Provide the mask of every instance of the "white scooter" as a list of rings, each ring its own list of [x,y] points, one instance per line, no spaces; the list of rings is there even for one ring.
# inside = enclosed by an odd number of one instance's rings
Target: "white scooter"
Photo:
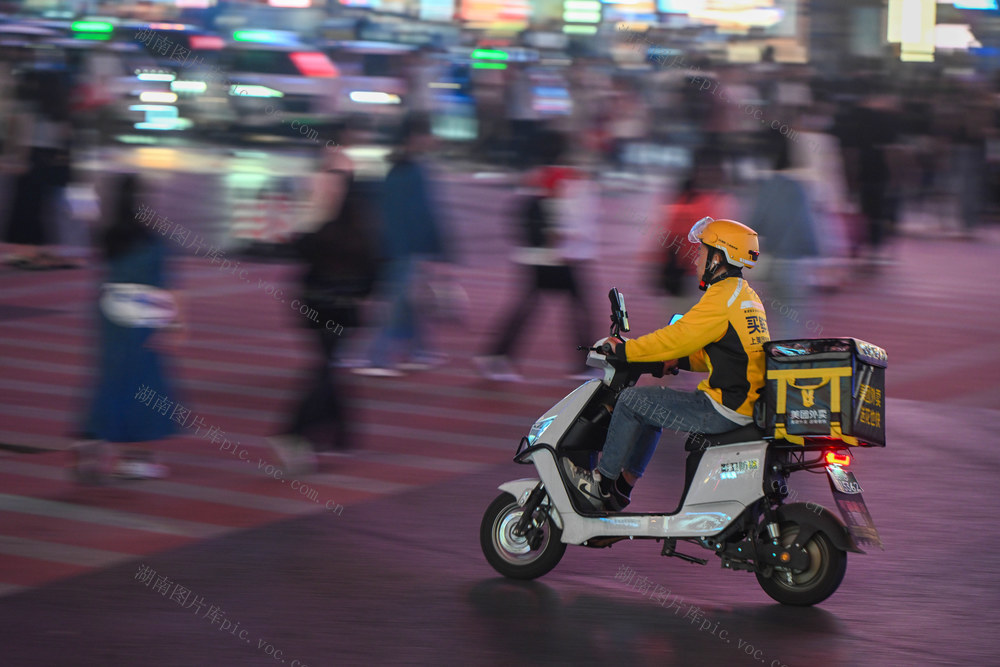
[[[604,442],[614,406],[621,391],[635,384],[642,374],[663,375],[663,363],[626,363],[615,360],[605,337],[588,351],[587,365],[605,370],[605,378],[587,381],[541,416],[518,446],[514,462],[534,465],[539,478],[514,480],[499,486],[502,492],[485,511],[480,530],[481,547],[488,562],[504,577],[534,580],[557,566],[568,544],[599,548],[627,539],[663,540],[662,555],[704,565],[709,561],[676,551],[679,540],[715,552],[724,568],[754,572],[761,588],[774,600],[788,605],[814,605],[835,593],[846,571],[846,551],[863,553],[858,544],[882,545],[853,474],[844,468],[849,464],[848,444],[827,438],[798,444],[762,436],[763,431],[753,424],[719,435],[690,434],[687,443],[686,481],[678,510],[667,513],[635,513],[594,510],[563,469],[562,457],[592,470]],[[813,503],[783,503],[789,494],[785,481],[793,471],[826,469],[832,491],[847,525],[829,510]],[[612,288],[612,337],[629,330],[623,295]]]

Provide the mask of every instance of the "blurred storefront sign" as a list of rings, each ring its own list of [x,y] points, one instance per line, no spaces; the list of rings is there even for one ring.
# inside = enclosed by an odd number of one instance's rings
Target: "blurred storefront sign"
[[[655,0],[602,0],[604,7],[603,17],[604,21],[616,23],[621,22],[642,22],[657,23],[657,5]]]
[[[936,0],[889,0],[887,19],[887,42],[900,44],[900,60],[914,62],[930,62],[934,61],[936,15],[937,5]]]
[[[419,19],[427,21],[436,21],[449,22],[453,20],[455,9],[455,0],[420,0]]]
[[[509,29],[520,30],[527,26],[532,16],[532,9],[528,0],[461,0],[459,18],[466,23],[466,27],[475,28]]]

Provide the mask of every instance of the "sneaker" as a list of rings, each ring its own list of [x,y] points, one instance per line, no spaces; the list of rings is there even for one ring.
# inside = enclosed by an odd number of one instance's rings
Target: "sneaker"
[[[148,461],[129,459],[121,459],[115,465],[113,474],[117,477],[127,479],[163,479],[169,475],[169,469],[164,465]]]
[[[473,358],[473,362],[480,374],[487,379],[494,381],[507,382],[522,382],[523,378],[514,368],[507,357],[503,355],[494,355],[492,356],[478,356]]]
[[[266,439],[269,445],[279,459],[285,472],[291,474],[308,474],[316,471],[319,464],[311,443],[304,438],[286,435],[273,437]]]
[[[397,364],[396,368],[403,371],[415,371],[428,370],[445,364],[448,360],[447,355],[424,353],[426,354],[416,354],[406,361],[401,363]]]
[[[394,368],[375,366],[368,366],[370,367],[354,368],[350,371],[357,375],[368,377],[386,377],[395,378],[404,376],[406,374],[401,370]]]
[[[572,484],[596,510],[604,510],[610,497],[602,495],[600,488],[600,474],[596,471],[590,471],[575,465],[567,458],[563,458],[563,467]]]
[[[605,497],[606,499],[605,505],[611,510],[617,512],[623,511],[630,503],[630,497],[623,494],[615,487],[610,495]]]

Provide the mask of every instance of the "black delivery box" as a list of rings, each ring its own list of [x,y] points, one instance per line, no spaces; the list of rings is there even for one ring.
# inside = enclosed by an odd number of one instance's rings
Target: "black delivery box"
[[[757,424],[765,430],[765,435],[797,444],[805,444],[805,438],[838,438],[851,445],[870,446],[885,446],[885,374],[887,355],[883,348],[852,338],[825,338],[765,342],[763,346],[766,362],[765,386],[756,407]]]

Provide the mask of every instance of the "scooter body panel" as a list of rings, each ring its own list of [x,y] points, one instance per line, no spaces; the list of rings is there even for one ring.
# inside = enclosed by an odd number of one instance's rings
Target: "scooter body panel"
[[[545,424],[540,433],[533,438],[529,436],[530,444],[546,444],[555,447],[560,439],[569,429],[600,387],[602,381],[595,379],[586,382],[571,392],[536,420],[535,424],[532,428],[533,433],[541,424]]]
[[[692,509],[701,505],[714,503],[721,499],[732,500],[747,506],[763,496],[763,477],[768,443],[762,440],[711,447],[705,449],[685,500],[684,509]]]
[[[712,536],[720,532],[741,514],[748,503],[762,496],[759,485],[755,498],[745,490],[742,498],[717,495],[715,500],[700,502],[696,504],[686,503],[677,514],[628,514],[618,513],[608,516],[583,516],[576,512],[560,475],[558,461],[550,449],[538,449],[530,455],[549,496],[552,506],[559,514],[562,526],[562,541],[571,544],[579,544],[596,537],[642,537],[647,538]],[[713,458],[699,466],[698,475],[709,485],[707,467],[713,465],[717,459]],[[755,444],[755,451],[764,452],[763,448]]]

